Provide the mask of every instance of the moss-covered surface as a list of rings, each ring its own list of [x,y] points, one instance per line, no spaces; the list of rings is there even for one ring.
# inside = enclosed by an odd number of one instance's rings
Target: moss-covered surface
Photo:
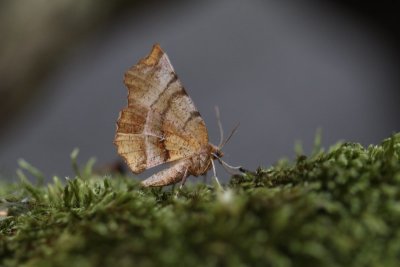
[[[91,162],[81,171],[74,165],[78,175],[64,184],[57,179],[49,185],[33,185],[26,180],[23,173],[19,172],[23,182],[0,187],[2,209],[8,208],[8,216],[0,219],[0,266],[399,266],[400,252],[400,134],[383,141],[380,145],[365,148],[358,144],[345,143],[334,146],[326,153],[317,148],[310,157],[299,156],[294,163],[281,162],[267,169],[260,168],[257,172],[235,177],[221,191],[212,186],[202,184],[185,187],[177,196],[173,188],[155,189],[142,189],[135,180],[118,176],[106,178],[94,175],[90,170]],[[41,179],[41,174],[26,163],[21,162],[23,168]]]

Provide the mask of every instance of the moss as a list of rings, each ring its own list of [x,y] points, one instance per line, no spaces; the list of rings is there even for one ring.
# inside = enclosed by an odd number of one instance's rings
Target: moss
[[[282,161],[269,168],[260,168],[254,173],[233,177],[222,192],[212,186],[203,184],[186,186],[176,197],[177,191],[172,188],[154,189],[141,188],[136,180],[121,176],[106,178],[91,173],[92,160],[82,169],[77,167],[76,158],[77,152],[73,153],[73,165],[78,175],[64,184],[55,176],[53,183],[42,185],[43,175],[24,161],[21,165],[21,183],[5,185],[0,189],[2,206],[8,208],[8,217],[0,218],[0,266],[397,266],[400,256],[400,133],[385,140],[379,145],[365,148],[358,144],[348,143],[337,144],[324,153],[318,144],[310,157],[299,154],[294,163]],[[27,172],[39,178],[39,183],[34,185],[24,176]]]

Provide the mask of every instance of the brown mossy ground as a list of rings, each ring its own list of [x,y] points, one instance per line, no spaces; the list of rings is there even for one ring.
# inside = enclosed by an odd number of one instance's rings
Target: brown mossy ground
[[[78,176],[64,184],[57,179],[46,185],[41,184],[42,174],[25,162],[21,162],[20,183],[3,185],[0,190],[1,210],[7,210],[8,215],[0,218],[0,266],[398,266],[400,253],[400,133],[383,141],[380,145],[365,147],[351,143],[341,143],[324,152],[317,146],[311,156],[299,155],[295,163],[281,162],[269,168],[260,168],[254,173],[233,177],[222,191],[213,186],[202,184],[187,186],[176,196],[177,188],[149,189],[141,188],[135,180],[122,176],[102,177],[91,173],[91,161],[82,170],[77,167],[74,154],[73,161]],[[24,173],[30,173],[38,178],[39,183],[34,185],[27,181]]]

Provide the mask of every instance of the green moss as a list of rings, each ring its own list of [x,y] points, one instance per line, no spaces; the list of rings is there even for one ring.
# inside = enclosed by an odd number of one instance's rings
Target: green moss
[[[260,168],[254,173],[233,177],[222,192],[211,186],[203,184],[187,186],[177,195],[171,188],[155,189],[141,188],[136,180],[118,176],[104,179],[91,173],[92,160],[81,170],[76,165],[76,152],[72,155],[74,168],[78,176],[64,184],[57,178],[48,185],[41,184],[42,174],[24,161],[21,166],[25,171],[18,171],[22,183],[5,185],[0,188],[2,205],[7,208],[10,216],[0,219],[0,266],[397,266],[400,258],[400,155],[400,133],[385,140],[379,145],[365,148],[358,144],[347,143],[337,144],[327,152],[323,152],[318,143],[310,158],[299,154],[294,164],[283,161],[269,168]],[[26,171],[39,178],[39,184],[33,186],[25,176]]]

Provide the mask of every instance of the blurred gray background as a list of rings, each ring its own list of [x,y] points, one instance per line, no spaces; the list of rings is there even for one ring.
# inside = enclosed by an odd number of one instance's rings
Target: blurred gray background
[[[283,157],[294,158],[294,142],[301,139],[306,152],[310,151],[317,127],[322,128],[323,144],[327,147],[339,140],[359,142],[365,145],[377,143],[400,129],[399,82],[399,65],[397,34],[390,6],[382,7],[336,2],[304,1],[182,1],[137,3],[133,1],[117,1],[113,4],[98,4],[94,0],[76,1],[42,1],[29,4],[25,1],[3,1],[0,13],[2,40],[0,47],[0,172],[4,178],[13,178],[18,158],[23,158],[48,175],[72,176],[69,155],[75,146],[80,148],[80,163],[95,155],[99,166],[106,165],[118,159],[113,141],[118,113],[126,103],[127,91],[122,82],[123,73],[149,52],[153,44],[158,42],[167,53],[177,73],[207,124],[211,142],[217,144],[219,135],[213,106],[219,105],[223,126],[227,134],[239,121],[241,127],[224,149],[226,162],[251,169],[272,164]],[[229,177],[220,170],[221,177]]]

